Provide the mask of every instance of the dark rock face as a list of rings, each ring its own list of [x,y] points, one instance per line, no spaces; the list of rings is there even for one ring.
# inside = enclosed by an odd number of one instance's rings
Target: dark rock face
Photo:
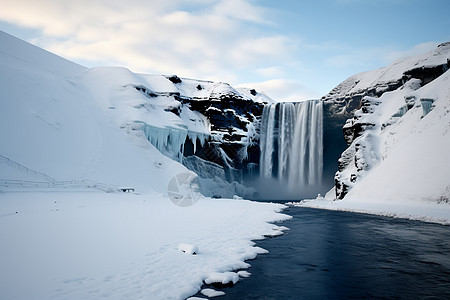
[[[181,98],[180,101],[183,105],[189,105],[190,109],[201,113],[207,117],[211,125],[211,129],[212,133],[221,136],[221,142],[209,143],[206,147],[206,149],[198,148],[196,155],[206,160],[212,161],[222,166],[243,169],[247,163],[259,163],[259,148],[251,145],[248,147],[242,143],[244,138],[247,137],[248,127],[250,123],[255,123],[259,121],[262,115],[264,104],[247,99],[238,94],[229,93],[227,94],[213,94],[207,99],[203,100],[199,100],[186,97]],[[227,162],[219,153],[225,153],[231,160]],[[248,155],[244,156],[244,148],[247,148]],[[259,142],[255,141],[256,145]]]
[[[447,63],[442,65],[433,66],[416,68],[406,71],[404,74],[403,80],[405,81],[414,78],[420,79],[422,81],[423,85],[425,85],[429,83],[441,75],[445,72],[450,68],[450,60],[447,60]]]
[[[260,121],[265,103],[254,101],[251,97],[260,97],[254,88],[248,91],[249,95],[238,92],[228,85],[223,83],[216,83],[205,81],[198,81],[186,79],[186,83],[176,75],[166,76],[171,82],[178,85],[186,84],[184,87],[179,88],[179,92],[154,91],[144,85],[132,85],[132,87],[152,100],[158,97],[164,97],[174,99],[164,110],[181,117],[183,109],[189,109],[200,113],[207,118],[210,126],[211,135],[206,143],[202,144],[199,140],[193,141],[188,136],[183,147],[183,157],[195,156],[201,159],[215,164],[223,168],[227,178],[230,182],[235,181],[242,183],[244,174],[249,173],[249,169],[254,173],[255,166],[259,165],[260,149],[259,151],[258,125]],[[206,88],[210,93],[202,92]]]
[[[262,115],[264,103],[257,102],[237,92],[230,87],[229,89],[224,89],[220,92],[212,91],[209,97],[197,97],[190,95],[185,95],[178,92],[159,92],[153,91],[146,87],[141,85],[134,86],[134,88],[145,95],[147,98],[166,97],[172,98],[178,102],[178,105],[172,104],[164,109],[175,114],[179,117],[183,108],[188,106],[190,110],[199,112],[207,118],[210,124],[212,135],[208,143],[202,145],[197,140],[195,147],[192,140],[187,136],[184,147],[183,154],[186,157],[194,155],[204,160],[212,162],[226,169],[227,174],[235,171],[229,171],[232,169],[240,170],[241,175],[248,164],[259,164],[259,141],[256,137],[250,144],[248,140],[248,129],[250,124],[257,125]],[[182,83],[182,79],[175,75],[165,77],[175,84]],[[205,88],[202,84],[211,84],[211,82],[204,82],[193,86],[198,92]],[[252,89],[249,93],[255,97],[258,93]],[[232,175],[231,179],[235,179],[240,176]]]
[[[171,75],[173,76],[168,76],[167,79],[169,79],[172,83],[177,84],[177,83],[181,83],[183,81],[176,75]]]

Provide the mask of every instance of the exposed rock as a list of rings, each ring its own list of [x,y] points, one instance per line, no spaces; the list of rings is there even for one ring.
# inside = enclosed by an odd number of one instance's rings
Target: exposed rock
[[[169,79],[172,83],[177,84],[177,83],[181,83],[183,81],[176,75],[171,75],[173,76],[168,76],[167,79]]]
[[[423,66],[419,68],[415,68],[407,71],[404,74],[404,79],[408,80],[412,78],[420,79],[422,81],[423,85],[425,85],[429,83],[441,75],[445,72],[450,68],[450,61],[446,61],[448,62],[445,64],[434,66]]]

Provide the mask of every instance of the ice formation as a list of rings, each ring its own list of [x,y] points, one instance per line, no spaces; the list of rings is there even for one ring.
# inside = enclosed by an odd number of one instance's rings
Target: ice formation
[[[194,152],[195,154],[197,139],[202,147],[209,138],[209,134],[191,131],[186,128],[162,127],[153,126],[141,121],[134,121],[137,123],[141,124],[146,137],[160,152],[169,157],[180,162],[181,163],[183,159],[184,145],[188,137],[191,140],[194,146]]]
[[[260,176],[266,178],[277,178],[278,181],[286,183],[290,189],[305,187],[311,185],[317,185],[321,183],[323,164],[323,113],[322,102],[318,100],[312,100],[296,103],[280,103],[268,105],[264,108],[262,120],[260,146],[261,150],[260,165]]]
[[[405,115],[408,110],[408,106],[406,105],[402,105],[404,106],[401,106],[397,112],[393,115],[391,116],[394,117],[401,117]]]
[[[420,100],[423,111],[423,117],[427,115],[432,109],[433,108],[433,104],[434,100],[430,98],[421,98]]]

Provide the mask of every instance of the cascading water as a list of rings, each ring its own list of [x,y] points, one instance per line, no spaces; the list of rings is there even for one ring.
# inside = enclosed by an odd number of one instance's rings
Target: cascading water
[[[263,112],[261,127],[260,144],[260,176],[264,179],[272,178],[277,180],[282,186],[287,188],[290,192],[300,192],[321,185],[323,162],[323,110],[322,102],[318,100],[310,100],[297,103],[279,103],[265,106]]]

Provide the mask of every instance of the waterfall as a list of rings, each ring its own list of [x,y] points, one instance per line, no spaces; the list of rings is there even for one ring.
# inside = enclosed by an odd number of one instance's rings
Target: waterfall
[[[268,105],[264,107],[261,125],[260,144],[260,176],[264,178],[275,178],[281,183],[286,185],[291,190],[299,190],[312,186],[317,186],[321,184],[323,164],[323,110],[322,102],[318,100],[312,100],[296,103],[279,103]]]

